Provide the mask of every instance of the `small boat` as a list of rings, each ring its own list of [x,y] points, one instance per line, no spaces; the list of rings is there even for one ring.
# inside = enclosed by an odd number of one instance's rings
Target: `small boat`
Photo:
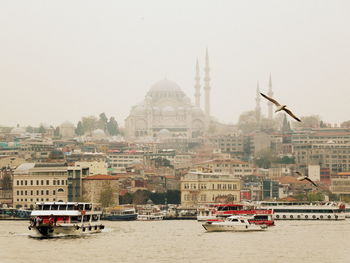
[[[226,220],[212,220],[208,221],[201,225],[209,232],[211,232],[218,231],[216,232],[231,231],[247,232],[252,231],[262,231],[267,229],[267,225],[258,225],[250,223],[248,220],[252,218],[241,216],[231,216],[226,218]]]
[[[136,220],[138,216],[138,215],[136,212],[135,208],[117,207],[111,209],[107,209],[105,213],[102,215],[102,219],[104,220],[115,221],[127,221]]]
[[[101,224],[100,219],[102,212],[94,210],[91,203],[58,202],[44,202],[36,204],[36,209],[31,212],[30,224],[28,228],[29,230],[33,230],[37,233],[43,236],[73,235],[77,235],[89,233],[97,233],[104,229],[104,225]]]

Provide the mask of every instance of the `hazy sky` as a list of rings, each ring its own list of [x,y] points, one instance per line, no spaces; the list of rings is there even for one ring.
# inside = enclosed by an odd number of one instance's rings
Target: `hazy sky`
[[[221,121],[236,123],[241,112],[255,108],[256,84],[259,80],[261,91],[267,91],[268,74],[272,73],[274,96],[289,106],[299,116],[318,114],[327,122],[340,122],[350,119],[350,1],[311,1],[306,0],[274,1],[213,1],[167,0],[151,1],[71,1],[10,1],[2,0],[0,4],[0,125],[38,125],[42,123],[57,125],[66,120],[76,123],[82,116],[97,115],[102,112],[116,116],[122,127],[132,105],[141,101],[152,84],[165,77],[178,83],[185,93],[193,100],[194,88],[195,61],[198,56],[203,75],[205,48],[209,49],[211,72],[212,115]],[[263,112],[267,112],[266,104],[263,100]]]

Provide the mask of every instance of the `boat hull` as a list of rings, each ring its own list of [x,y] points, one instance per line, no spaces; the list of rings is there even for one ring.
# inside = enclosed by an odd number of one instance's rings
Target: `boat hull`
[[[79,235],[86,234],[97,233],[101,232],[104,228],[104,225],[98,224],[100,225],[91,225],[81,226],[68,224],[66,225],[53,226],[49,225],[31,226],[30,225],[29,230],[33,230],[37,233],[36,234],[49,237],[65,235]]]
[[[267,228],[261,226],[253,225],[240,225],[220,224],[208,224],[206,223],[202,225],[206,231],[211,232],[224,232],[228,231],[241,232],[262,231],[263,231]]]
[[[137,214],[132,214],[130,215],[105,215],[101,218],[104,220],[113,221],[129,221],[136,220],[138,216]]]

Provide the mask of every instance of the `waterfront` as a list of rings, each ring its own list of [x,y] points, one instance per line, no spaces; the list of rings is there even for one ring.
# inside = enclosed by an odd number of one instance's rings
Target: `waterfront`
[[[106,228],[103,233],[88,235],[81,237],[65,237],[46,239],[30,237],[31,232],[27,229],[28,221],[0,221],[0,263],[25,262],[104,262],[350,262],[350,253],[348,246],[350,239],[350,221],[277,221],[276,226],[270,228],[265,232],[237,233],[206,233],[200,222],[173,220],[169,221],[139,222],[141,221],[115,222],[104,221]]]

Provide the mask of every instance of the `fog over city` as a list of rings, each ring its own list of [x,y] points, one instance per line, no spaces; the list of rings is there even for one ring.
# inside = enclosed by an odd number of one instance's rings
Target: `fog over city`
[[[271,73],[274,97],[286,104],[299,116],[318,115],[326,122],[337,123],[349,120],[350,74],[350,47],[349,15],[350,5],[349,1],[259,1],[166,1],[162,0],[143,1],[0,1],[0,85],[1,94],[0,113],[0,125],[37,125],[41,124],[58,125],[66,120],[76,123],[82,116],[97,115],[102,112],[116,117],[121,127],[132,106],[143,100],[153,84],[165,78],[176,82],[194,104],[196,58],[198,58],[201,78],[202,106],[204,97],[203,84],[206,48],[209,55],[211,84],[211,115],[223,123],[237,123],[240,114],[255,108],[257,81],[262,92],[267,92],[269,77]],[[267,115],[267,103],[262,98],[262,113]]]

